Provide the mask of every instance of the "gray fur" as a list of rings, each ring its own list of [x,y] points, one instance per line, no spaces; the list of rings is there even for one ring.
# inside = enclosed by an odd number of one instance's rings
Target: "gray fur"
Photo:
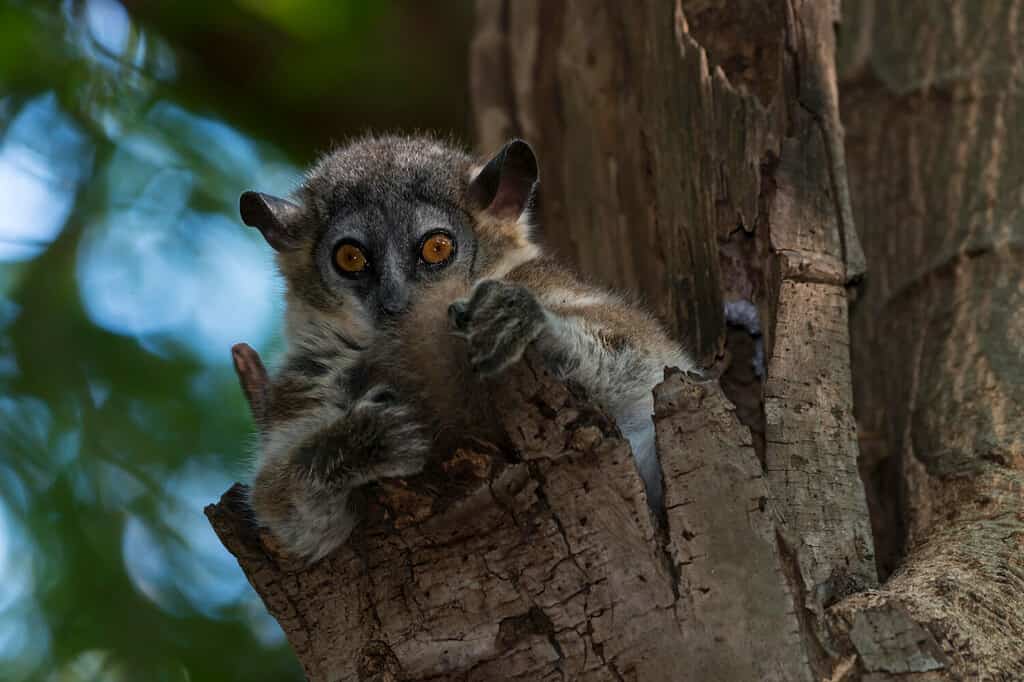
[[[466,191],[471,158],[463,152],[432,139],[388,136],[362,138],[323,157],[308,173],[305,181],[292,197],[301,208],[301,229],[307,243],[298,255],[305,259],[312,253],[311,267],[291,276],[287,267],[283,268],[291,294],[319,312],[331,312],[353,297],[359,301],[376,327],[387,322],[387,315],[402,311],[403,305],[387,306],[388,301],[409,304],[416,289],[452,272],[467,273],[473,268],[475,253],[472,219],[462,199]],[[459,247],[444,273],[419,261],[417,247],[425,236],[438,228],[452,234]],[[335,247],[344,240],[356,242],[365,249],[370,265],[366,273],[357,277],[344,277],[332,263]],[[282,262],[292,256],[285,253]]]
[[[405,349],[427,350],[428,363],[434,365],[432,353],[460,349],[466,376],[492,377],[516,363],[532,342],[560,376],[578,383],[613,416],[632,445],[653,508],[661,507],[661,472],[654,446],[651,391],[667,365],[690,369],[693,364],[652,318],[611,294],[582,283],[548,259],[530,239],[527,216],[535,169],[530,148],[518,141],[514,183],[509,187],[489,175],[487,191],[499,194],[502,216],[481,211],[465,198],[472,193],[480,206],[480,187],[470,182],[472,160],[460,151],[430,138],[383,137],[361,139],[322,158],[293,197],[297,218],[283,228],[291,238],[277,259],[286,280],[288,352],[270,387],[262,443],[251,500],[259,521],[270,528],[288,551],[315,560],[344,542],[359,516],[351,493],[368,482],[419,473],[433,450],[437,419],[428,416],[430,403],[458,404],[447,396],[473,392],[455,363],[451,372],[429,382],[429,390],[448,392],[434,401],[414,381],[381,383],[373,363],[401,366]],[[453,257],[441,267],[430,267],[417,257],[424,234],[443,229],[457,245]],[[371,269],[358,277],[344,275],[333,263],[333,251],[344,239],[364,247]],[[424,327],[409,310],[443,295],[450,327]],[[463,338],[464,345],[436,336],[447,331]],[[492,161],[484,172],[501,172],[501,164]]]
[[[569,315],[549,315],[545,332],[538,341],[540,350],[548,356],[569,359],[555,365],[559,377],[581,384],[587,391],[588,395],[609,412],[630,444],[645,486],[649,505],[656,511],[661,510],[663,493],[662,474],[655,447],[653,416],[653,387],[662,380],[665,367],[692,369],[694,364],[680,349],[672,347],[659,348],[653,344],[613,349],[603,342],[585,317]]]

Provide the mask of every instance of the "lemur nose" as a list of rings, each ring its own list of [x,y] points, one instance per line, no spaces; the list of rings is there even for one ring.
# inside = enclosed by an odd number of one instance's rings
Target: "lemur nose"
[[[410,298],[408,290],[399,283],[385,282],[379,296],[378,305],[383,312],[389,315],[396,315],[404,312],[408,310],[410,306]]]

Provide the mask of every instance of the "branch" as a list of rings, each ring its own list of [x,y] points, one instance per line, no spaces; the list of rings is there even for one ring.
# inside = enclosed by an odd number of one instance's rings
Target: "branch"
[[[233,363],[241,387],[255,421],[259,423],[263,420],[268,380],[267,372],[258,353],[247,344],[240,343],[233,346],[231,350]]]
[[[774,524],[748,431],[739,425],[716,385],[695,383],[675,372],[658,390],[658,434],[666,461],[667,526],[660,527],[651,516],[629,447],[611,421],[574,391],[555,381],[534,357],[526,359],[495,396],[517,456],[509,460],[494,452],[456,451],[420,477],[366,488],[367,518],[345,547],[310,567],[281,554],[270,534],[254,526],[242,486],[236,485],[205,513],[281,626],[311,680],[462,678],[471,671],[474,679],[543,679],[556,673],[567,678],[701,680],[709,669],[736,671],[736,679],[789,679],[796,624],[775,542]],[[235,347],[236,366],[243,389],[257,413],[265,375],[252,349]],[[753,621],[745,616],[751,609],[766,616]]]

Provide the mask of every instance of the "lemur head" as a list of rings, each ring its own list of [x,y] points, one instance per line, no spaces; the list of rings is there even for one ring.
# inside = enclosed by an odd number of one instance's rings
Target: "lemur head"
[[[390,136],[361,138],[324,156],[308,173],[304,183],[289,200],[249,191],[240,196],[240,213],[245,224],[258,228],[277,253],[278,264],[287,282],[289,315],[360,317],[375,327],[401,316],[424,289],[455,276],[470,281],[512,250],[530,248],[525,219],[537,182],[537,162],[528,144],[514,139],[482,167],[476,167],[471,156],[431,138]]]

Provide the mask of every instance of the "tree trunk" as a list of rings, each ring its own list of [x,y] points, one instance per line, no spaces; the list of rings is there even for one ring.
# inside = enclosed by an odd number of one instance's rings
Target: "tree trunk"
[[[898,4],[865,0],[845,8],[842,87],[855,210],[872,270],[852,318],[858,415],[866,440],[864,468],[869,481],[881,481],[890,504],[879,505],[878,526],[899,530],[880,534],[883,571],[899,566],[881,591],[860,595],[834,612],[847,623],[854,608],[869,616],[854,621],[853,628],[895,618],[919,623],[920,646],[935,651],[931,665],[952,679],[1024,679],[1024,497],[1024,386],[1022,371],[1024,326],[1022,272],[1024,140],[1020,136],[1024,107],[1019,88],[1024,70],[1024,9],[1019,2],[988,0],[940,3],[923,0]],[[896,677],[906,669],[905,635],[882,637],[874,629],[876,666]]]
[[[490,151],[515,134],[534,143],[542,163],[541,227],[549,248],[605,284],[638,290],[707,368],[722,380],[701,381],[670,371],[654,393],[658,448],[665,475],[665,518],[651,518],[626,444],[599,410],[546,375],[534,358],[516,370],[498,400],[517,455],[509,462],[492,452],[455,452],[432,474],[368,490],[370,517],[345,548],[309,568],[278,554],[271,537],[252,527],[238,488],[207,509],[213,525],[283,627],[311,680],[379,679],[840,680],[1021,678],[1022,611],[1012,592],[1022,586],[1019,545],[1020,392],[1002,370],[1012,367],[1013,304],[1023,295],[1011,268],[1017,252],[1009,227],[1017,203],[994,198],[1012,194],[1011,123],[1016,100],[1006,94],[1001,125],[986,130],[984,149],[964,142],[980,135],[975,86],[956,84],[956,98],[909,78],[899,88],[870,74],[875,45],[892,50],[918,31],[921,61],[941,62],[938,40],[919,17],[876,17],[869,2],[854,7],[850,116],[857,209],[880,281],[871,280],[856,318],[859,409],[873,452],[896,452],[904,463],[910,546],[904,566],[879,588],[869,518],[858,468],[847,323],[847,286],[863,274],[864,260],[853,221],[839,113],[835,44],[838,3],[813,0],[570,1],[480,0],[471,63],[480,146]],[[726,329],[722,303],[756,306],[766,362],[763,380],[752,371],[758,348],[746,332]],[[945,16],[962,41],[945,57],[954,67],[970,32],[983,30],[966,4]],[[885,505],[875,505],[886,574],[892,552]],[[936,121],[955,115],[959,130],[943,146]],[[875,457],[865,469],[870,479],[894,458]],[[880,101],[890,108],[888,118],[872,117]],[[894,196],[911,210],[890,211]]]

